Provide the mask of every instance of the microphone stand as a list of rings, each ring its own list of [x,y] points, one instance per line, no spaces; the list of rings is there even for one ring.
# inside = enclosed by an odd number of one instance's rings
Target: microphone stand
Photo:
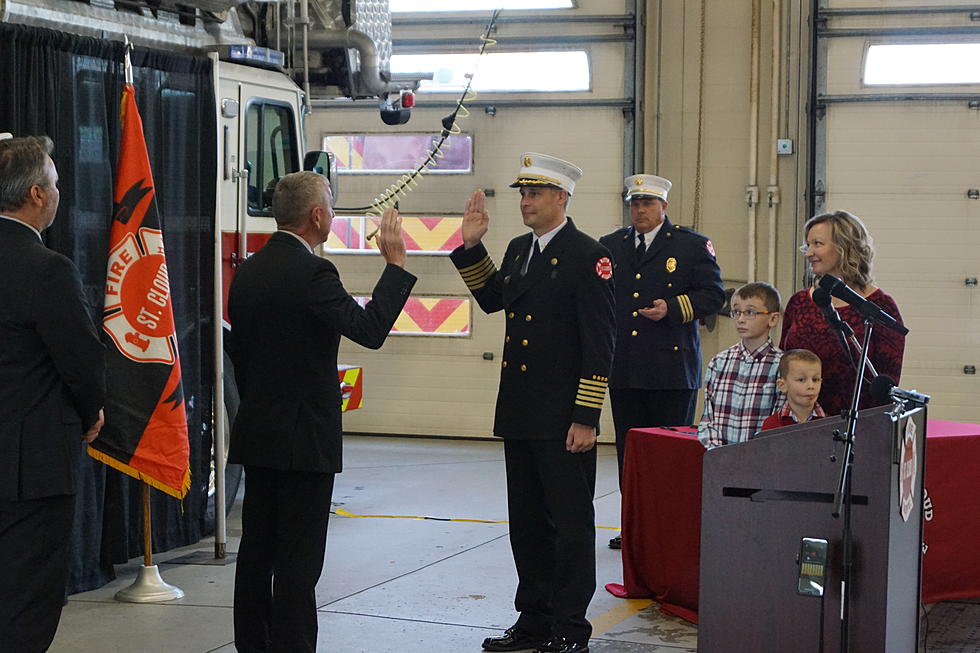
[[[859,400],[863,382],[865,369],[869,363],[868,354],[873,328],[873,320],[866,318],[864,322],[865,332],[849,411],[845,413],[846,420],[844,434],[840,435],[839,431],[834,432],[835,440],[844,442],[844,453],[836,492],[834,498],[834,508],[833,517],[838,518],[843,514],[842,543],[842,571],[840,653],[847,653],[849,649],[849,610],[851,587],[852,567],[851,498],[851,484],[853,457],[853,447],[855,439]]]

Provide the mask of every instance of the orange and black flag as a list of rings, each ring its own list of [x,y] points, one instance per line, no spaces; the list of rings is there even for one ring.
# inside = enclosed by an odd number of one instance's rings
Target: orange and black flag
[[[188,431],[164,243],[141,119],[136,107],[134,86],[124,85],[121,111],[122,133],[110,236],[103,318],[104,339],[107,346],[107,377],[106,422],[99,438],[88,447],[90,456],[181,499],[190,487]]]

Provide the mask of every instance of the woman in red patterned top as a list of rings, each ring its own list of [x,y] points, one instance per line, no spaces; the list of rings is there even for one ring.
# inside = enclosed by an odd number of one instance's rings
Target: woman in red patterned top
[[[850,406],[856,374],[851,359],[858,362],[861,352],[851,347],[852,357],[845,356],[835,333],[830,328],[821,310],[812,300],[812,292],[822,275],[829,274],[840,278],[855,291],[874,303],[901,322],[898,306],[892,298],[874,285],[871,270],[874,253],[871,237],[863,223],[855,216],[845,211],[817,215],[806,222],[804,229],[805,244],[801,248],[814,276],[814,286],[798,292],[791,297],[784,312],[780,347],[784,350],[803,348],[815,352],[823,362],[823,383],[818,400],[828,416],[839,414]],[[879,374],[889,376],[899,383],[904,351],[905,338],[890,329],[876,327],[873,331],[869,351],[869,359]],[[841,318],[853,328],[858,342],[864,342],[864,318],[852,307],[834,297],[833,303]],[[862,409],[876,405],[870,395],[870,382],[867,375],[858,405]]]

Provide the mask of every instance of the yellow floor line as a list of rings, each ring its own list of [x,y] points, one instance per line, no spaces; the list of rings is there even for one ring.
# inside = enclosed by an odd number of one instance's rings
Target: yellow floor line
[[[393,519],[432,520],[438,521],[453,522],[484,523],[491,524],[505,524],[510,523],[506,520],[487,520],[463,518],[448,518],[429,516],[393,515],[367,514],[369,515],[354,514],[338,507],[333,512],[340,517],[356,518]],[[620,530],[620,527],[596,525],[596,529],[616,530]]]
[[[640,611],[644,610],[654,603],[652,599],[625,599],[617,606],[590,620],[593,627],[593,636],[600,636],[606,632]]]

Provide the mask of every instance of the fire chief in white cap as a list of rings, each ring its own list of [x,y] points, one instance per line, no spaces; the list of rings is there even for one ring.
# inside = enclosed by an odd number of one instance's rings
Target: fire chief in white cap
[[[686,227],[673,224],[666,214],[671,181],[662,177],[648,174],[636,174],[624,179],[624,197],[630,208],[631,224],[604,236],[599,241],[611,251],[616,278],[617,337],[610,387],[621,482],[627,433],[631,428],[651,426],[678,426],[693,424],[697,391],[701,383],[700,337],[698,319],[718,311],[724,303],[724,291],[712,244],[706,237]],[[621,548],[621,538],[610,540],[610,548]]]
[[[498,269],[482,243],[490,223],[483,191],[474,192],[465,209],[462,227],[463,243],[450,257],[481,308],[488,313],[504,311],[506,328],[493,432],[504,440],[511,543],[519,579],[515,602],[519,615],[515,624],[500,636],[484,639],[483,648],[488,651],[538,650],[560,653],[587,653],[592,628],[585,615],[595,589],[595,525],[593,503],[596,469],[595,440],[612,358],[615,326],[612,263],[607,249],[578,229],[565,212],[582,170],[556,157],[531,152],[522,154],[520,171],[512,187],[520,188],[520,215],[530,231],[511,240]]]

